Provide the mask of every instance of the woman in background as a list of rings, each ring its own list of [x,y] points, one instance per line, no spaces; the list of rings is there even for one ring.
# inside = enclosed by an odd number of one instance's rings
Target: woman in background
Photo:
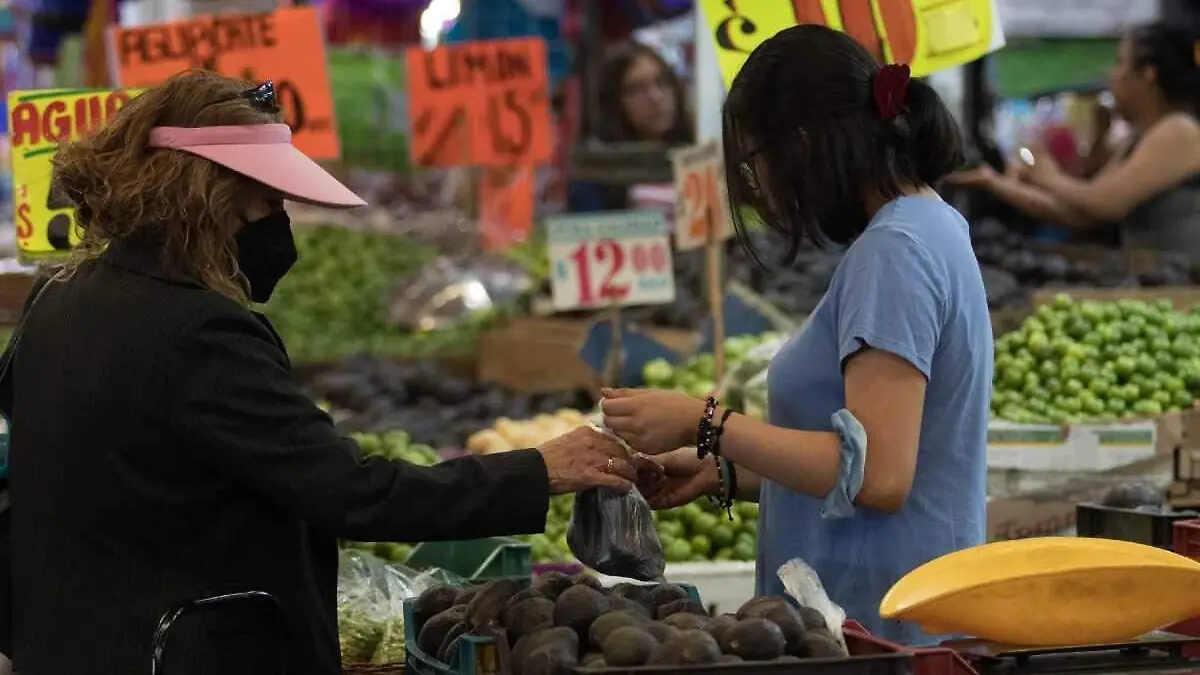
[[[608,390],[602,405],[606,424],[636,450],[656,457],[668,478],[638,482],[653,506],[665,509],[705,496],[749,498],[760,502],[757,594],[785,595],[776,571],[797,556],[815,568],[832,599],[877,635],[913,646],[937,642],[914,625],[879,619],[880,600],[897,580],[926,561],[984,542],[986,502],[986,433],[992,377],[992,333],[983,284],[964,219],[930,187],[962,163],[958,125],[930,85],[910,78],[907,65],[880,66],[851,36],[821,26],[805,25],[784,29],[754,50],[732,84],[724,110],[724,153],[734,220],[745,242],[744,209],[752,210],[789,245],[785,265],[805,243],[848,246],[827,291],[805,326],[774,357],[768,371],[768,423],[678,393],[658,390]],[[684,446],[697,445],[701,418],[725,428],[718,447],[723,463]]]
[[[1200,35],[1185,28],[1158,23],[1132,30],[1122,41],[1109,80],[1117,112],[1135,129],[1130,146],[1114,153],[1112,159],[1091,179],[1072,177],[1042,148],[1034,148],[1032,164],[1016,159],[1009,173],[1001,175],[986,166],[952,175],[949,180],[960,185],[987,190],[1028,215],[1078,229],[1092,229],[1105,223],[1119,223],[1122,242],[1126,247],[1183,252],[1200,258],[1200,47]]]
[[[676,73],[654,48],[638,43],[632,42],[622,46],[606,59],[600,79],[598,110],[592,112],[596,139],[605,143],[658,143],[666,145],[686,145],[694,142],[694,132],[683,85]],[[588,181],[572,181],[568,189],[568,206],[571,211],[619,210],[629,207],[628,186],[600,184]]]

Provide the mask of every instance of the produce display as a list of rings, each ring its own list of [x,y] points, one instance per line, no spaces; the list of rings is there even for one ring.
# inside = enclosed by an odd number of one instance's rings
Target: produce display
[[[1061,293],[1052,303],[1038,308],[1018,329],[996,340],[993,415],[1003,420],[1031,423],[1065,423],[1110,420],[1134,416],[1149,417],[1191,406],[1200,393],[1200,313],[1175,311],[1167,300],[1151,303],[1133,300],[1109,302],[1076,301]]]
[[[415,442],[439,448],[460,447],[473,433],[490,426],[499,418],[524,419],[542,413],[552,413],[564,409],[588,409],[594,404],[589,393],[582,391],[553,394],[524,394],[454,376],[433,361],[403,363],[376,356],[360,355],[343,360],[336,368],[321,373],[305,384],[306,391],[316,400],[324,400],[349,414],[338,423],[343,432],[371,432],[404,429]]]
[[[551,573],[537,577],[525,591],[515,581],[503,580],[463,589],[446,586],[432,586],[412,601],[412,616],[417,625],[417,646],[426,656],[450,664],[462,636],[472,634],[509,640],[514,675],[564,672],[569,668],[636,668],[646,666],[693,666],[750,662],[789,662],[809,658],[843,658],[849,655],[821,612],[809,607],[795,607],[783,598],[759,597],[751,599],[734,614],[714,616],[683,587],[667,583],[652,585],[620,584],[606,589],[590,577]]]
[[[473,338],[481,329],[476,322],[443,331],[416,334],[402,330],[388,322],[387,309],[389,299],[398,284],[434,258],[435,251],[402,237],[329,226],[294,228],[299,261],[277,287],[265,311],[286,344],[294,361],[301,362],[330,360],[362,352],[383,355],[422,356],[456,350],[469,350]]]
[[[748,397],[747,388],[762,384],[765,389],[765,381],[755,383],[756,376],[764,372],[779,345],[786,337],[779,333],[770,332],[755,336],[738,336],[727,339],[724,344],[725,356],[728,374],[724,383],[725,389],[721,394],[723,403],[748,414],[760,412],[755,404],[763,392],[754,392]],[[643,369],[643,379],[647,387],[677,390],[699,399],[721,390],[720,384],[715,381],[715,364],[713,354],[706,353],[692,356],[676,366],[663,359],[651,360]]]

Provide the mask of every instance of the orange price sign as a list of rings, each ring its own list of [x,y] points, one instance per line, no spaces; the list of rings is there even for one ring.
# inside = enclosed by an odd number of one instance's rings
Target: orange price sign
[[[176,73],[191,68],[203,68],[256,83],[268,79],[273,80],[286,121],[293,129],[295,145],[313,159],[336,159],[340,152],[320,18],[315,7],[300,7],[259,14],[227,14],[197,17],[184,21],[126,28],[114,27],[108,31],[116,80],[126,87],[148,87],[160,84]]]
[[[721,147],[715,139],[698,145],[678,150],[672,153],[676,191],[678,202],[675,226],[676,249],[681,251],[699,248],[705,245],[713,238],[710,230],[715,227],[715,241],[721,241],[733,236],[733,226],[729,206]]]
[[[545,42],[541,39],[524,38],[467,43],[440,47],[433,50],[409,49],[406,55],[411,123],[410,145],[414,164],[423,167],[443,167],[473,165],[498,167],[546,163],[550,161],[552,149],[552,127]]]
[[[535,166],[515,166],[507,168],[484,168],[480,179],[479,200],[479,220],[485,249],[502,249],[527,240],[533,226],[535,193]]]

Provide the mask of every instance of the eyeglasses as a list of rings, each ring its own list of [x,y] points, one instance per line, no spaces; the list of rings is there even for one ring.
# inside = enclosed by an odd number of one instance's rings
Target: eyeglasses
[[[272,114],[280,112],[274,85],[272,80],[267,80],[261,84],[242,92],[239,97],[246,99],[257,111]]]

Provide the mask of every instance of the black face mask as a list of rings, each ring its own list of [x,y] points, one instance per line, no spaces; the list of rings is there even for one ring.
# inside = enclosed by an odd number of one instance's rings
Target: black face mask
[[[250,299],[256,303],[264,303],[269,300],[277,284],[289,271],[299,258],[290,224],[290,218],[285,210],[278,210],[263,218],[247,222],[236,236],[238,251],[238,266],[250,285]]]

